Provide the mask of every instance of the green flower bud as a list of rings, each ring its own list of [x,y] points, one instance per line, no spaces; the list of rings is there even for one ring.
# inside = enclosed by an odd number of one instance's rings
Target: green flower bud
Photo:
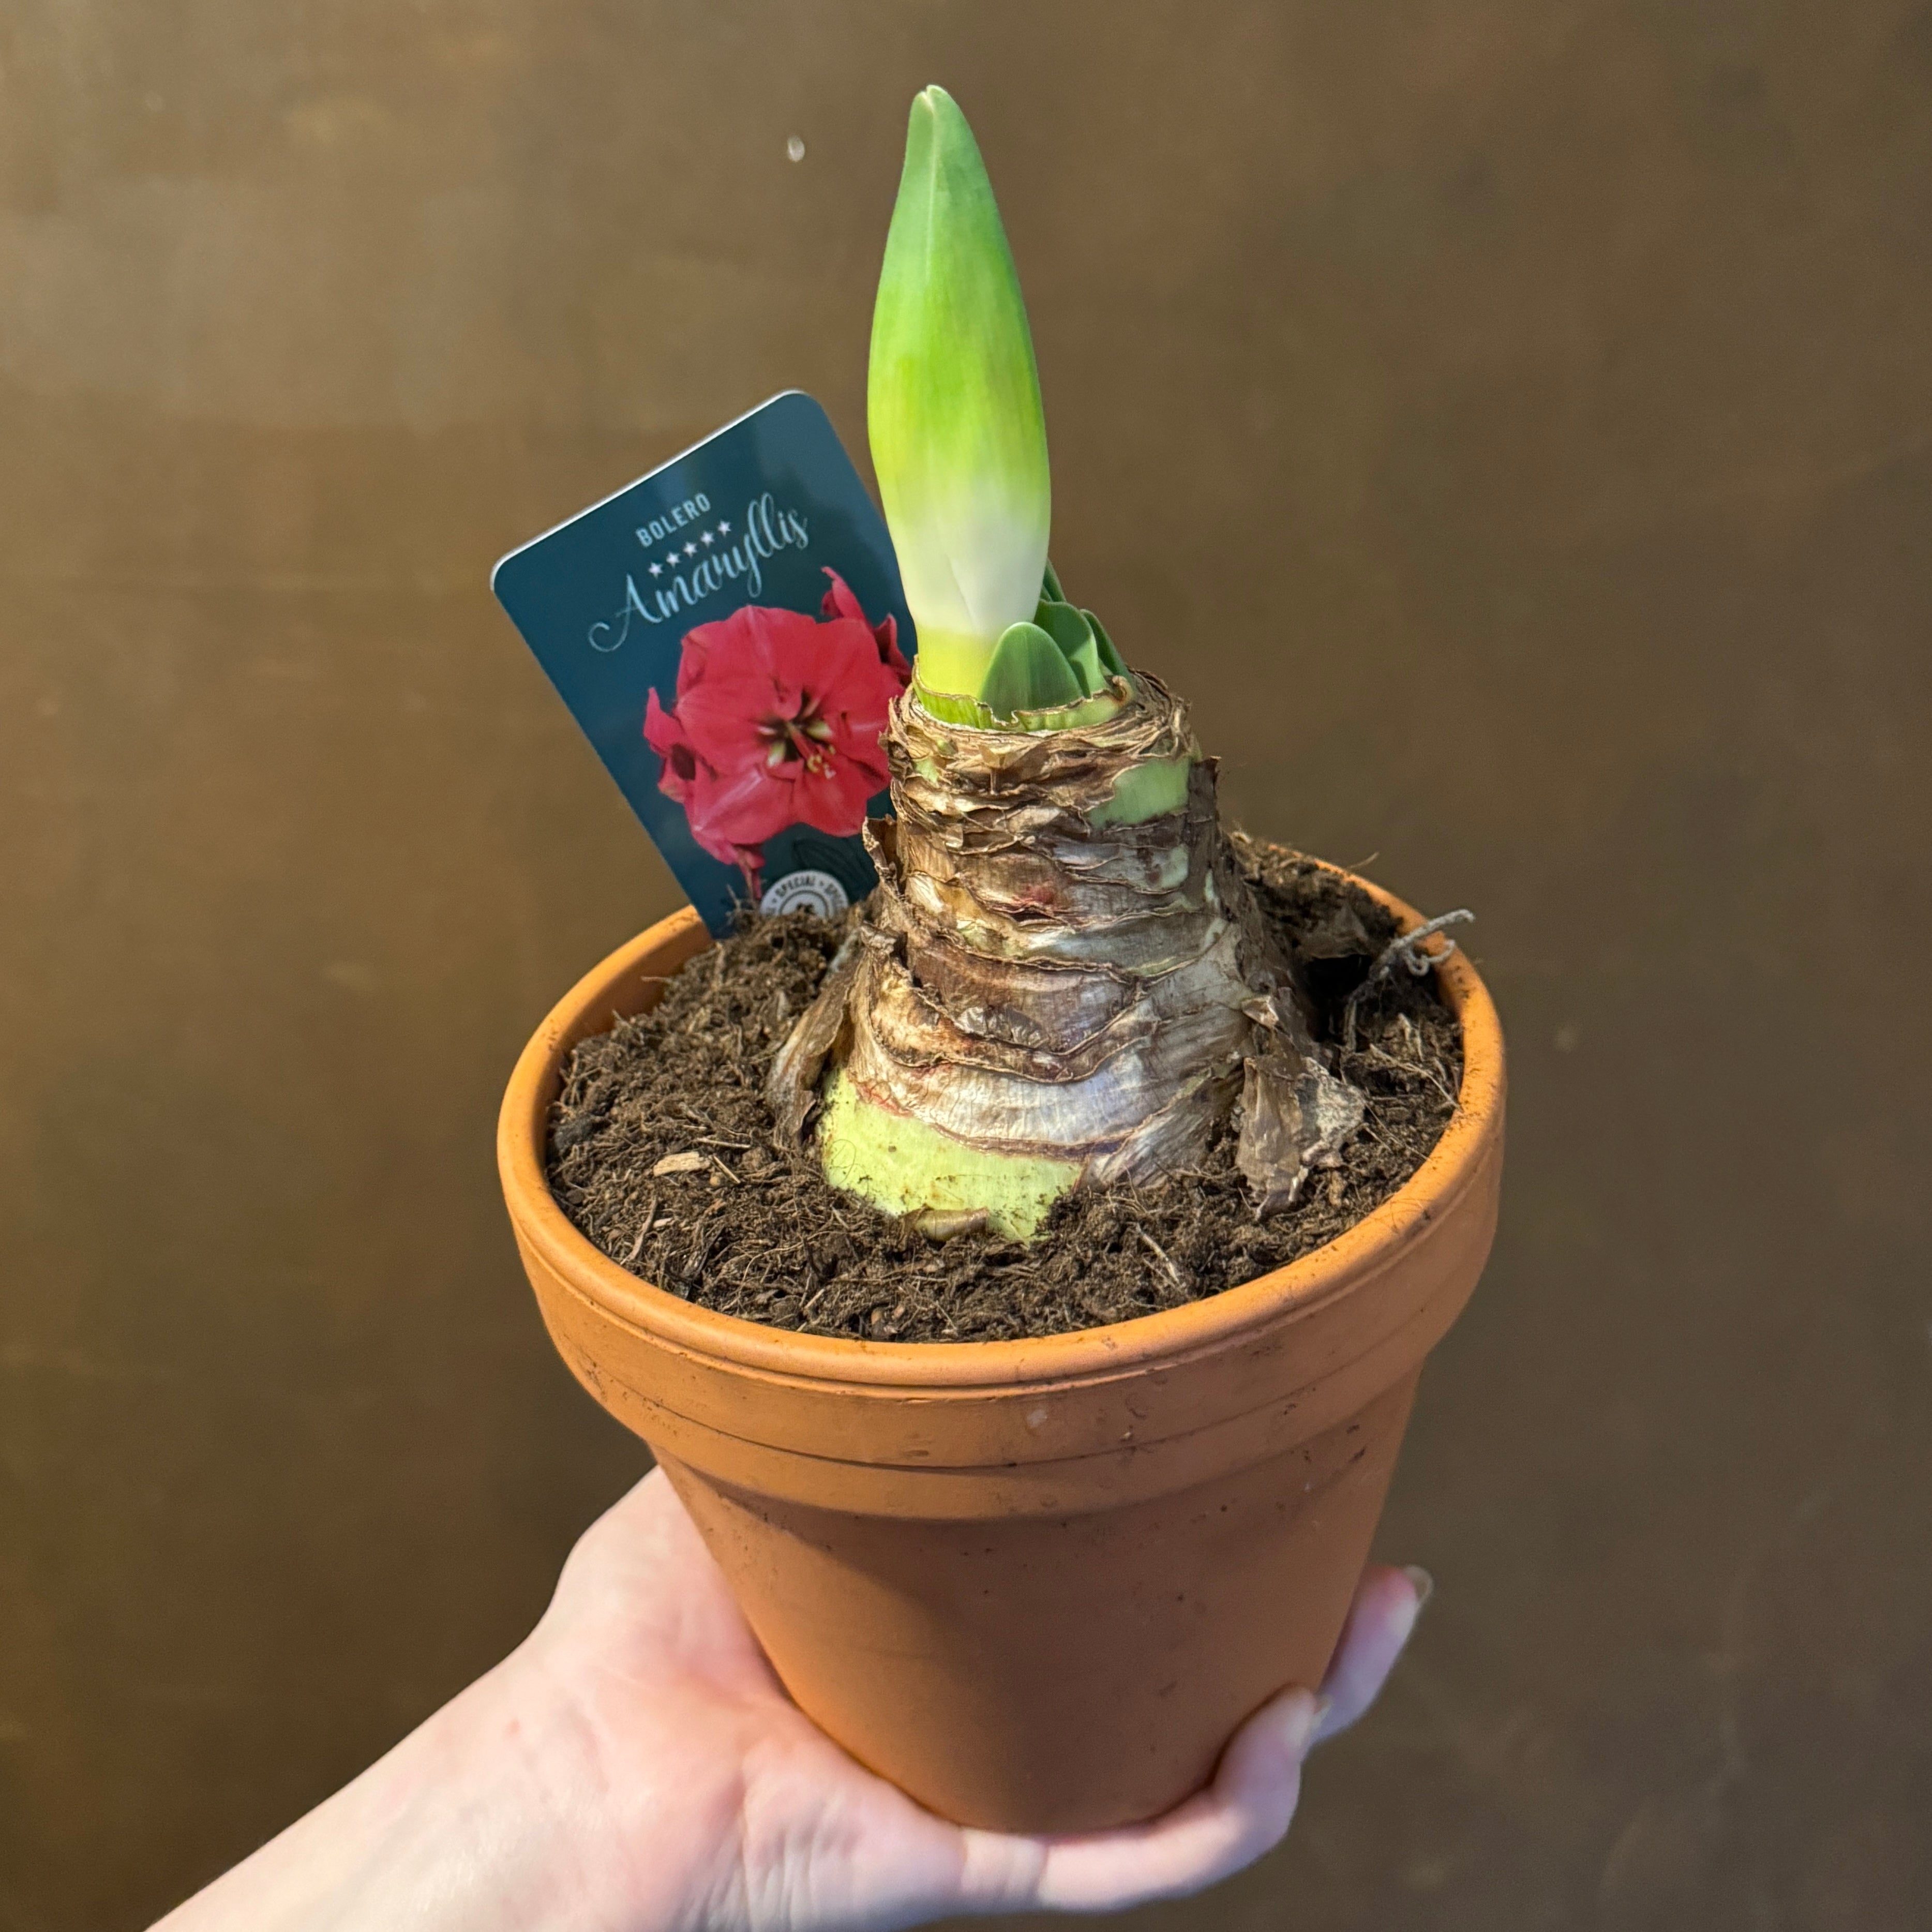
[[[918,638],[917,676],[925,689],[976,698],[1002,636],[1015,624],[1030,623],[1042,593],[1051,515],[1048,454],[1036,369],[1018,276],[977,145],[959,107],[941,88],[928,86],[913,104],[902,178],[888,236],[874,314],[869,367],[868,428],[882,500]]]

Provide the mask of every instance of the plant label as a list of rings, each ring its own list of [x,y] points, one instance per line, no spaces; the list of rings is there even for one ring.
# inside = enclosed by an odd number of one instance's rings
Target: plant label
[[[881,736],[889,705],[908,680],[914,637],[887,528],[821,406],[806,394],[778,395],[638,481],[512,552],[496,566],[491,583],[498,597],[712,932],[722,937],[745,908],[836,913],[870,891],[876,878],[860,836],[866,818],[890,810]]]

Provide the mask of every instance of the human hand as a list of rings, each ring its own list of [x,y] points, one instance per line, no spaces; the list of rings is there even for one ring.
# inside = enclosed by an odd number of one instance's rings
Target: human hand
[[[528,1648],[558,1694],[578,1712],[598,1768],[611,1870],[612,1925],[653,1928],[674,1924],[776,1932],[902,1925],[947,1914],[1028,1909],[1105,1910],[1199,1888],[1250,1862],[1283,1836],[1297,1804],[1300,1760],[1310,1743],[1352,1724],[1372,1702],[1403,1646],[1420,1606],[1422,1574],[1375,1569],[1364,1576],[1321,1702],[1306,1690],[1286,1693],[1252,1718],[1229,1744],[1210,1787],[1153,1823],[1078,1837],[1041,1838],[962,1828],[940,1820],[854,1762],[792,1704],[746,1624],[724,1581],[666,1479],[654,1472],[585,1534],[566,1568],[552,1607]]]
[[[1306,1749],[1353,1722],[1371,1703],[1406,1642],[1428,1587],[1423,1572],[1376,1568],[1365,1573],[1321,1697],[1287,1691],[1253,1715],[1230,1742],[1210,1787],[1150,1823],[1080,1837],[1038,1838],[962,1828],[940,1820],[850,1759],[790,1702],[667,1479],[654,1471],[586,1532],[567,1562],[550,1610],[520,1649],[349,1787],[165,1922],[166,1932],[408,1926],[532,1932],[830,1932],[899,1927],[949,1915],[1044,1909],[1103,1910],[1198,1890],[1249,1863],[1281,1839],[1294,1814]]]

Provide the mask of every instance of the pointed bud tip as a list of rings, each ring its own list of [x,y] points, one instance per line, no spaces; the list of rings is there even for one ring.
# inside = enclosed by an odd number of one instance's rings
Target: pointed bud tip
[[[970,140],[970,125],[955,98],[943,87],[932,83],[924,88],[914,98],[910,116],[912,124],[916,127],[922,119],[928,132],[936,136],[943,134],[954,136],[964,131]]]

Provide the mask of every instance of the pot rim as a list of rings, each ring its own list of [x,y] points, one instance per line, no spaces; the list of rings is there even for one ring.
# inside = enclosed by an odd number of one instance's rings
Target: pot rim
[[[521,1052],[506,1091],[497,1124],[497,1165],[516,1232],[572,1290],[614,1319],[679,1348],[746,1370],[816,1385],[842,1384],[956,1393],[1109,1378],[1126,1370],[1179,1362],[1373,1278],[1468,1188],[1479,1172],[1504,1096],[1504,1055],[1499,1018],[1488,991],[1462,947],[1447,954],[1439,936],[1426,943],[1439,982],[1462,1025],[1464,1066],[1456,1111],[1424,1163],[1403,1186],[1351,1228],[1286,1265],[1183,1306],[1070,1334],[1016,1340],[928,1342],[869,1342],[786,1330],[697,1306],[618,1267],[572,1225],[549,1190],[542,1158],[554,1080],[569,1048],[600,1029],[587,1018],[658,948],[691,935],[698,916],[688,905],[607,956],[556,1004]],[[1352,880],[1394,914],[1405,932],[1424,922],[1413,908],[1375,884],[1318,860],[1323,868]],[[692,956],[712,943],[704,936]]]

